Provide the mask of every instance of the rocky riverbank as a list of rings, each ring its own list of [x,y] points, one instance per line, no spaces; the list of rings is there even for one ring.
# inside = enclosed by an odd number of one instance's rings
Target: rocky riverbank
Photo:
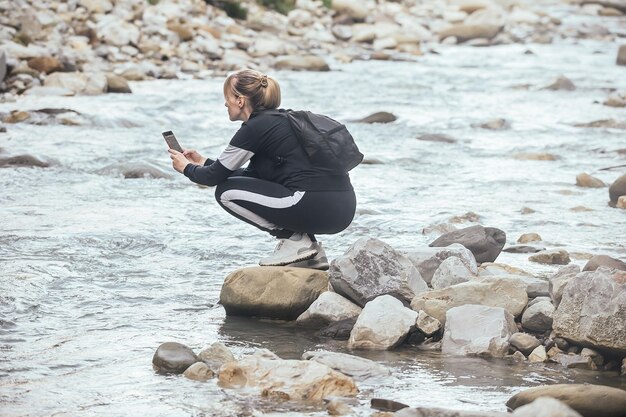
[[[127,93],[131,91],[127,82],[159,78],[210,77],[243,67],[328,71],[334,61],[347,62],[358,59],[411,60],[422,54],[435,52],[437,43],[462,43],[473,46],[487,46],[514,43],[549,43],[562,40],[593,39],[617,41],[626,34],[618,29],[626,11],[626,3],[619,1],[576,2],[503,0],[378,1],[336,0],[325,2],[314,0],[297,0],[281,13],[264,7],[251,0],[236,2],[215,2],[199,0],[22,0],[18,1],[2,0],[0,4],[0,90],[5,101],[21,94],[53,95],[98,94],[108,92]],[[600,24],[562,23],[560,14],[598,16],[602,19]],[[624,96],[618,92],[608,99],[609,105],[624,105]],[[622,47],[617,58],[617,65],[626,63],[626,47]]]

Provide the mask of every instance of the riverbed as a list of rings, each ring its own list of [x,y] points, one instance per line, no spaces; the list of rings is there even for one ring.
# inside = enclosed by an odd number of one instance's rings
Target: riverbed
[[[264,347],[284,358],[298,358],[307,350],[326,349],[366,356],[390,368],[391,378],[360,384],[356,413],[369,416],[369,398],[381,397],[419,406],[505,411],[505,400],[522,388],[548,383],[585,382],[626,387],[617,373],[565,370],[556,365],[451,357],[410,347],[388,352],[348,352],[346,342],[325,340],[292,324],[227,317],[218,302],[222,281],[233,270],[255,264],[275,247],[271,238],[224,213],[216,203],[211,189],[197,186],[172,170],[160,132],[172,129],[183,145],[215,158],[239,126],[229,121],[223,103],[221,77],[210,80],[159,80],[131,84],[134,94],[85,97],[21,97],[14,103],[0,103],[0,111],[66,108],[79,112],[81,126],[14,124],[0,138],[1,155],[29,154],[53,161],[49,168],[14,167],[0,169],[0,414],[8,416],[138,415],[163,416],[208,415],[328,415],[321,404],[295,404],[264,400],[252,393],[220,389],[214,380],[201,384],[181,377],[155,375],[150,359],[161,342],[182,342],[197,351],[216,341],[224,342],[238,357]],[[381,239],[400,251],[426,246],[439,235],[424,229],[469,212],[479,215],[481,224],[505,230],[509,245],[525,232],[539,232],[547,248],[566,248],[582,266],[588,253],[626,259],[626,211],[608,207],[608,188],[577,188],[575,176],[585,171],[609,184],[625,171],[603,168],[626,164],[624,129],[578,128],[574,124],[609,118],[625,121],[624,110],[601,105],[612,89],[626,90],[624,69],[615,65],[616,43],[567,40],[554,45],[507,45],[485,48],[438,45],[435,52],[407,62],[357,61],[349,64],[333,63],[329,73],[275,72],[283,91],[283,107],[325,113],[348,124],[368,162],[350,172],[359,202],[355,222],[340,235],[320,237],[331,260],[364,235]],[[528,255],[502,253],[497,260],[547,278],[559,268],[528,262]],[[164,178],[123,178],[122,168],[147,164],[165,173]],[[359,124],[352,121],[377,111],[390,111],[399,118],[391,124]],[[541,90],[563,74],[577,86],[575,91]],[[476,125],[495,118],[507,119],[510,128],[489,131]],[[416,138],[431,133],[450,135],[456,143],[428,142]],[[518,160],[518,153],[552,154],[556,160]]]

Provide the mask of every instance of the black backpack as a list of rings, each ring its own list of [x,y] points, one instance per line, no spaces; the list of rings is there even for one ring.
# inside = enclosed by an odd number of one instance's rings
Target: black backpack
[[[329,117],[306,111],[285,110],[279,112],[287,117],[294,133],[311,162],[317,167],[332,174],[344,174],[351,170],[362,162],[364,156],[359,150],[352,136],[344,125]]]

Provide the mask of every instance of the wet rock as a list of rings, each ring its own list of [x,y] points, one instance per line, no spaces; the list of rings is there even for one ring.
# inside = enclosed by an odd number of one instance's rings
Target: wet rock
[[[371,408],[382,411],[386,411],[393,412],[401,410],[408,407],[408,405],[398,402],[391,400],[384,399],[378,398],[372,398],[370,402]]]
[[[528,358],[529,362],[534,363],[539,363],[547,361],[548,357],[544,346],[543,345],[539,345],[531,352]]]
[[[7,74],[7,61],[6,54],[4,51],[0,52],[0,82],[1,84],[4,80]]]
[[[310,351],[303,354],[301,359],[315,361],[323,364],[341,373],[350,377],[359,382],[384,377],[391,375],[390,370],[384,366],[368,359],[343,353],[324,351]]]
[[[63,65],[59,59],[54,57],[44,56],[46,57],[40,57],[32,58],[27,61],[28,66],[33,69],[39,72],[47,74],[54,72],[63,70]]]
[[[201,351],[198,355],[199,359],[203,362],[216,374],[223,364],[236,360],[231,351],[221,342],[215,342],[208,347]]]
[[[384,350],[392,349],[403,341],[412,326],[414,326],[417,318],[417,312],[404,307],[402,303],[397,299],[389,295],[382,295],[367,303],[359,316],[351,333],[348,345],[350,349],[361,349]]]
[[[283,69],[301,71],[330,71],[330,68],[324,59],[320,57],[312,55],[301,56],[295,55],[290,56],[285,56],[277,58],[273,66],[277,69]]]
[[[366,123],[370,124],[377,123],[390,123],[396,120],[398,118],[391,113],[385,112],[377,112],[361,119],[354,121],[357,123]]]
[[[586,123],[579,123],[574,125],[575,127],[592,128],[599,128],[622,129],[626,129],[626,122],[622,122],[611,119],[601,119],[603,120],[598,120]]]
[[[522,312],[528,301],[526,286],[523,282],[517,280],[498,277],[486,277],[459,284],[440,290],[435,290],[418,295],[411,301],[411,308],[416,311],[422,310],[444,323],[447,310],[455,307],[470,304],[504,308],[514,316],[519,316]]]
[[[544,161],[555,161],[559,159],[557,156],[549,153],[532,153],[526,152],[524,153],[517,153],[512,155],[514,159],[521,160]]]
[[[539,252],[545,250],[545,247],[541,247],[528,245],[512,245],[508,247],[503,249],[503,252],[512,253],[534,253]]]
[[[614,181],[609,188],[609,193],[610,201],[615,204],[620,196],[626,195],[626,174],[623,174]]]
[[[429,315],[422,310],[420,310],[415,324],[416,328],[426,336],[429,337],[433,335],[441,330],[442,326],[441,322],[435,318]]]
[[[584,357],[575,353],[571,352],[566,354],[558,353],[551,357],[551,361],[557,363],[566,368],[573,369],[580,369],[597,370],[597,367],[589,357]],[[572,350],[572,347],[569,348]]]
[[[477,275],[471,271],[461,259],[453,256],[445,259],[437,269],[434,274],[431,282],[432,288],[437,289],[447,288],[452,285],[468,281],[473,277]]]
[[[127,179],[154,178],[163,178],[168,179],[172,177],[172,175],[164,171],[158,166],[148,163],[140,163],[127,162],[110,165],[96,171],[98,174],[113,175],[120,175]]]
[[[626,296],[626,272],[601,268],[594,271],[582,272],[568,282],[564,288],[561,302],[554,313],[553,328],[557,336],[579,345],[613,352],[620,355],[626,354],[626,334],[623,330],[626,326],[626,312],[623,301]]]
[[[435,272],[443,262],[451,257],[456,257],[461,260],[468,269],[474,274],[478,273],[476,261],[471,251],[459,243],[454,243],[444,247],[424,247],[417,250],[404,253],[418,269],[424,281],[430,284],[433,278]]]
[[[480,225],[475,225],[442,235],[430,244],[431,247],[444,247],[455,243],[459,243],[471,251],[478,263],[487,262],[493,262],[497,257],[501,251],[506,241],[506,235],[502,230],[491,227],[486,228]]]
[[[418,270],[408,258],[385,243],[379,240],[370,238],[361,238],[348,249],[345,254],[332,261],[329,271],[329,280],[334,290],[358,305],[363,306],[369,301],[383,294],[390,294],[407,303],[417,294],[428,291],[428,287],[422,278]]]
[[[592,349],[587,348],[583,348],[581,351],[580,355],[584,358],[590,358],[593,363],[598,367],[601,367],[604,363],[604,357],[598,352]]]
[[[623,412],[626,408],[626,391],[616,388],[605,386],[589,384],[556,384],[554,385],[533,387],[516,394],[507,401],[506,405],[511,409],[516,409],[522,406],[530,403],[541,397],[550,397],[561,401],[585,417],[616,417],[623,416]]]
[[[436,223],[438,224],[433,224],[426,227],[422,229],[422,234],[426,235],[435,233],[440,234],[451,232],[457,230],[457,229],[454,225],[447,223]]]
[[[522,406],[518,408],[512,413],[512,417],[582,417],[581,415],[566,404],[556,399],[548,397],[541,397],[528,404]]]
[[[203,362],[196,362],[190,366],[183,372],[183,376],[189,379],[197,381],[206,381],[214,377],[215,377],[215,373]]]
[[[474,127],[478,127],[483,129],[492,130],[502,130],[510,128],[510,123],[506,119],[500,118],[495,118],[497,119],[492,119],[484,122],[471,125]]]
[[[448,135],[444,134],[424,134],[416,138],[419,140],[432,142],[447,143],[455,143],[458,141],[457,140]]]
[[[154,370],[158,373],[172,373],[179,374],[184,372],[191,365],[199,361],[199,359],[190,348],[182,344],[175,342],[167,342],[160,345],[154,354],[152,362]]]
[[[237,270],[228,275],[225,280],[220,293],[220,303],[224,306],[227,315],[253,316],[277,319],[294,320],[308,308],[328,287],[328,280],[326,272],[303,268],[275,267],[252,267]]]
[[[323,364],[313,361],[291,360],[283,360],[264,350],[258,350],[252,355],[248,355],[239,361],[226,363],[219,371],[219,385],[225,388],[256,388],[262,396],[271,397],[276,397],[287,400],[298,400],[313,401],[332,396],[340,396],[351,397],[357,394],[358,390],[353,380],[349,377],[338,372]]]
[[[15,110],[10,112],[7,116],[3,117],[2,120],[5,123],[13,124],[22,122],[28,120],[31,116],[29,112],[23,111]]]
[[[527,207],[523,207],[520,209],[520,213],[524,215],[529,214],[535,213],[536,211],[531,208]]]
[[[566,250],[545,250],[530,256],[529,259],[531,261],[544,264],[549,264],[566,265],[570,263],[570,259],[569,254]]]
[[[418,408],[405,408],[398,411],[393,414],[393,417],[511,417],[511,415],[507,413],[496,412],[478,411],[457,410],[438,408],[416,407]]]
[[[21,155],[17,155],[8,157],[0,157],[0,167],[39,167],[43,168],[48,167],[52,164],[48,161],[42,160],[34,156],[26,154]]]
[[[617,65],[626,66],[626,45],[620,45],[617,56],[616,63]]]
[[[355,318],[351,318],[332,323],[325,328],[319,331],[318,334],[322,337],[326,337],[337,340],[348,340],[351,332],[356,322],[356,316]]]
[[[308,327],[315,327],[320,328],[326,326],[330,323],[339,321],[350,318],[356,318],[360,314],[362,309],[358,306],[342,296],[334,292],[326,291],[321,294],[311,305],[308,309],[297,318],[296,322],[301,325]]]
[[[95,73],[82,73],[78,72],[70,73],[65,73],[55,72],[46,77],[44,84],[45,87],[51,87],[62,88],[70,90],[76,94],[94,95],[103,93],[106,91],[107,81],[105,74]]]
[[[517,332],[512,335],[509,339],[509,343],[516,348],[525,355],[529,355],[534,349],[541,345],[541,342],[537,338],[532,335],[525,333]]]
[[[623,93],[616,93],[609,95],[605,101],[604,100],[603,105],[610,107],[621,108],[626,107],[626,92],[621,92]]]
[[[442,343],[442,353],[456,355],[474,355],[490,357],[503,357],[507,354],[509,347],[508,341],[511,335],[517,331],[513,316],[502,308],[477,305],[464,305],[447,310],[445,328]]]
[[[619,197],[615,206],[617,208],[622,209],[626,209],[626,195],[624,195]]]
[[[592,188],[601,188],[607,186],[604,182],[599,179],[592,176],[586,173],[582,173],[576,176],[576,185],[581,187]]]
[[[106,91],[109,93],[133,93],[126,79],[125,78],[114,74],[109,73],[106,74],[107,86]]]
[[[326,409],[329,415],[334,416],[352,415],[354,412],[353,408],[342,398],[335,398],[331,399],[325,399],[326,403]]]
[[[529,306],[523,313],[521,323],[524,328],[532,331],[543,332],[552,328],[553,317],[555,309],[551,302],[549,300],[545,301],[542,301]]]
[[[606,255],[596,255],[587,262],[583,268],[583,271],[594,271],[600,267],[605,267],[618,270],[626,271],[626,263],[618,259],[613,258]]]
[[[565,288],[566,284],[580,272],[580,267],[577,265],[568,265],[561,268],[553,275],[549,279],[549,293],[555,307],[559,307],[558,306],[562,298],[563,289]]]
[[[540,235],[536,233],[525,233],[520,236],[517,240],[517,242],[523,244],[533,242],[543,241]]]
[[[561,75],[551,84],[547,86],[542,88],[542,90],[551,90],[555,91],[559,90],[572,91],[576,89],[576,87],[572,81],[565,76]]]

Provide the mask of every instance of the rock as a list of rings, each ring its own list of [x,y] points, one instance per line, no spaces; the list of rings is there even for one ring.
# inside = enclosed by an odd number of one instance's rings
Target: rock
[[[28,120],[31,116],[30,112],[22,111],[15,110],[10,112],[8,116],[4,117],[3,117],[2,121],[5,123],[13,124],[22,122]]]
[[[455,143],[458,141],[457,140],[448,135],[444,134],[424,134],[416,138],[419,140],[432,142],[449,143]]]
[[[520,351],[516,351],[511,355],[505,356],[506,359],[510,359],[516,362],[524,362],[528,360],[525,355],[521,352]]]
[[[539,345],[531,352],[528,358],[529,362],[533,363],[537,363],[544,362],[548,360],[547,354],[543,345]]]
[[[550,300],[539,302],[528,307],[523,313],[521,322],[523,327],[531,331],[542,332],[552,329],[553,316],[555,309]]]
[[[619,197],[626,194],[626,174],[623,174],[613,182],[609,188],[609,193],[610,199],[612,203],[616,204]]]
[[[425,282],[430,284],[436,270],[438,269],[442,262],[451,257],[456,257],[462,260],[466,267],[474,274],[478,273],[476,262],[474,256],[470,250],[458,243],[454,243],[445,247],[423,247],[413,251],[407,252],[405,254],[417,268]]]
[[[65,88],[49,87],[36,86],[27,90],[23,95],[38,96],[72,96],[76,94],[73,91]]]
[[[139,28],[135,25],[125,21],[112,14],[108,14],[103,16],[97,23],[96,28],[97,36],[105,43],[119,47],[131,44],[134,45],[138,45],[140,34]]]
[[[553,384],[555,385],[533,387],[516,394],[509,399],[506,404],[510,409],[516,409],[532,402],[541,397],[550,397],[561,401],[585,417],[616,417],[623,416],[623,412],[626,408],[626,391],[616,388],[590,384]]]
[[[106,75],[99,73],[81,73],[77,72],[71,73],[66,73],[56,72],[47,76],[44,82],[44,87],[53,87],[62,88],[70,90],[76,94],[94,95],[103,93],[106,91],[107,83]]]
[[[626,66],[626,45],[620,45],[617,56],[616,63],[617,65]]]
[[[234,315],[253,316],[289,320],[294,320],[308,308],[328,287],[328,280],[326,272],[303,268],[275,267],[251,267],[237,270],[228,275],[225,280],[220,295],[220,303],[224,306],[227,315]]]
[[[370,402],[371,408],[376,410],[393,412],[401,410],[408,407],[408,405],[395,401],[386,399],[376,398],[372,398]]]
[[[508,339],[517,329],[512,315],[502,308],[477,305],[464,305],[447,310],[445,328],[442,343],[442,353],[456,355],[473,355],[488,357],[504,357],[509,349]]]
[[[106,76],[107,83],[107,87],[106,91],[109,93],[132,93],[132,92],[126,79],[125,78],[114,74],[108,73]]]
[[[580,354],[583,358],[590,358],[595,365],[599,367],[601,367],[604,363],[604,357],[598,352],[594,350],[587,348],[583,348]]]
[[[357,123],[366,123],[370,124],[377,123],[390,123],[396,120],[398,118],[391,113],[385,112],[377,112],[361,119],[354,121]]]
[[[470,211],[462,215],[457,216],[453,216],[448,219],[449,222],[454,223],[474,222],[478,222],[480,221],[480,217],[479,215],[475,213]]]
[[[603,103],[603,105],[611,107],[620,108],[626,107],[626,93],[616,93],[609,95],[609,96]]]
[[[443,30],[438,33],[440,39],[445,39],[449,37],[455,37],[458,42],[464,42],[473,39],[481,38],[482,39],[492,39],[499,33],[502,27],[501,25],[485,23],[483,24],[470,24],[463,23],[459,24],[456,24]]]
[[[576,89],[576,87],[572,81],[565,76],[561,75],[551,84],[547,86],[542,88],[542,90],[554,90],[552,91],[561,90],[572,91]]]
[[[601,188],[607,186],[604,182],[599,179],[592,176],[586,173],[582,173],[576,176],[576,185],[581,187],[592,188]]]
[[[453,256],[444,260],[434,274],[432,279],[431,284],[434,289],[439,289],[446,288],[452,285],[468,281],[475,275],[472,272],[461,259]]]
[[[182,373],[190,366],[199,361],[199,359],[191,349],[184,345],[176,342],[167,342],[160,345],[154,354],[152,362],[154,370],[158,373],[173,373],[178,374]]]
[[[331,324],[317,333],[322,337],[328,337],[337,340],[348,340],[351,332],[356,322],[356,317],[342,320]]]
[[[7,74],[7,63],[6,54],[3,50],[0,53],[0,82],[1,84],[4,80]]]
[[[542,239],[540,235],[536,233],[526,233],[522,235],[518,238],[517,242],[523,244],[531,242],[542,241]]]
[[[520,213],[524,215],[535,213],[536,211],[531,208],[527,207],[523,207],[520,209]]]
[[[455,285],[441,290],[435,290],[418,295],[411,301],[411,308],[416,311],[423,310],[443,323],[445,321],[446,313],[450,308],[468,304],[480,305],[503,308],[514,316],[519,316],[528,302],[526,287],[521,281],[498,277],[486,277]]]
[[[502,230],[491,227],[486,228],[480,225],[475,225],[442,235],[430,244],[431,247],[444,247],[454,243],[460,243],[471,251],[478,263],[487,262],[493,262],[497,257],[501,251],[506,241],[506,235]]]
[[[582,271],[595,271],[597,268],[602,267],[624,271],[626,271],[626,262],[604,255],[596,255],[591,258],[584,266]]]
[[[33,69],[39,72],[49,74],[53,72],[63,70],[63,65],[59,59],[52,57],[45,56],[47,57],[40,57],[32,58],[27,61],[28,66]]]
[[[262,396],[271,397],[277,397],[284,400],[298,400],[313,401],[332,396],[340,396],[351,397],[356,395],[358,390],[353,380],[323,364],[313,361],[283,360],[264,350],[259,350],[252,355],[248,355],[239,361],[226,363],[219,371],[219,385],[225,388],[256,388]]]
[[[535,337],[527,333],[516,332],[509,339],[509,343],[516,348],[525,355],[529,355],[534,349],[541,345],[541,342]]]
[[[91,13],[95,13],[102,14],[110,12],[113,8],[113,6],[109,0],[79,0],[78,3],[85,8]]]
[[[440,321],[424,312],[423,310],[420,310],[415,324],[417,329],[421,331],[425,336],[429,337],[433,335],[439,331],[443,327]]]
[[[558,307],[562,297],[563,290],[567,283],[579,273],[581,272],[579,266],[575,265],[569,265],[559,269],[554,275],[549,278],[549,293],[555,307]]]
[[[418,315],[417,312],[404,307],[402,303],[397,299],[389,295],[382,295],[367,303],[359,316],[351,333],[348,345],[349,349],[361,349],[384,350],[391,349],[401,343],[409,332],[410,328],[414,326]]]
[[[575,127],[594,128],[620,129],[626,129],[626,122],[620,122],[613,119],[602,119],[600,120],[596,120],[591,122],[574,124]]]
[[[350,377],[359,382],[365,381],[369,379],[374,379],[391,375],[389,369],[371,360],[343,353],[324,351],[313,351],[302,354],[302,359],[315,361],[323,364],[341,373]]]
[[[339,321],[350,318],[356,318],[360,314],[362,309],[358,306],[342,296],[334,292],[326,291],[321,294],[309,307],[308,309],[297,318],[296,322],[301,325],[309,327],[315,327],[320,328],[326,326],[330,323]]]
[[[578,354],[572,353],[565,354],[561,353],[557,353],[551,357],[551,361],[559,363],[562,366],[570,369],[575,368],[580,369],[597,370],[597,367],[589,357],[584,357]]]
[[[277,69],[283,69],[301,71],[330,71],[330,68],[323,58],[317,56],[311,55],[300,56],[296,55],[292,55],[290,56],[286,56],[278,57],[274,63],[274,67]]]
[[[0,167],[14,166],[19,167],[39,167],[43,168],[48,167],[52,164],[50,162],[43,160],[31,155],[25,154],[8,157],[0,157]]]
[[[581,415],[566,404],[556,399],[548,397],[541,397],[528,404],[522,406],[518,408],[512,413],[512,417],[582,417]]]
[[[358,0],[332,0],[331,5],[332,9],[340,14],[346,15],[352,19],[356,21],[364,21],[368,14],[368,9],[367,4]]]
[[[534,153],[525,152],[513,154],[513,158],[519,160],[523,160],[544,161],[555,161],[559,158],[553,154],[547,153]]]
[[[148,163],[141,163],[125,162],[123,163],[115,164],[107,166],[96,171],[98,174],[113,175],[120,175],[127,179],[154,178],[163,178],[168,179],[172,177],[171,174],[164,171],[158,166]]]
[[[511,417],[511,415],[507,413],[495,412],[477,411],[455,410],[439,408],[434,408],[419,407],[415,408],[404,408],[394,413],[391,417]]]
[[[383,294],[390,294],[407,303],[417,294],[428,291],[428,287],[411,261],[405,256],[380,240],[368,238],[361,238],[348,249],[345,254],[332,261],[328,274],[330,283],[337,293],[344,296],[358,305],[363,306],[369,301]]]
[[[500,118],[495,118],[497,119],[492,119],[482,123],[474,124],[471,126],[491,130],[502,130],[510,128],[510,123],[506,119]]]
[[[217,373],[221,366],[224,364],[235,360],[235,358],[231,351],[221,342],[215,342],[208,347],[201,351],[198,355],[199,359],[203,361],[213,372]]]
[[[531,261],[544,264],[551,264],[566,265],[570,263],[570,259],[569,254],[566,250],[545,250],[530,256],[529,259]]]
[[[623,304],[626,297],[626,272],[601,268],[594,271],[582,272],[568,282],[564,288],[561,302],[554,313],[553,328],[557,335],[579,345],[606,350],[622,355],[626,354],[626,334],[623,330],[626,326],[626,309]]]
[[[197,381],[206,381],[212,378],[216,375],[205,363],[201,362],[196,362],[190,366],[183,372],[183,376],[189,379]]]
[[[247,52],[254,57],[264,57],[270,55],[275,56],[284,55],[286,51],[285,43],[279,39],[267,37],[255,37],[250,47]]]
[[[345,402],[345,399],[341,398],[334,398],[329,400],[325,398],[326,404],[326,409],[329,415],[334,416],[352,415],[354,413],[353,409],[350,405]]]
[[[545,249],[546,248],[542,247],[527,245],[512,245],[508,247],[503,249],[503,252],[512,253],[534,253],[539,252],[545,250]]]
[[[616,205],[615,206],[616,208],[625,209],[626,209],[626,196],[620,196],[617,201]]]

